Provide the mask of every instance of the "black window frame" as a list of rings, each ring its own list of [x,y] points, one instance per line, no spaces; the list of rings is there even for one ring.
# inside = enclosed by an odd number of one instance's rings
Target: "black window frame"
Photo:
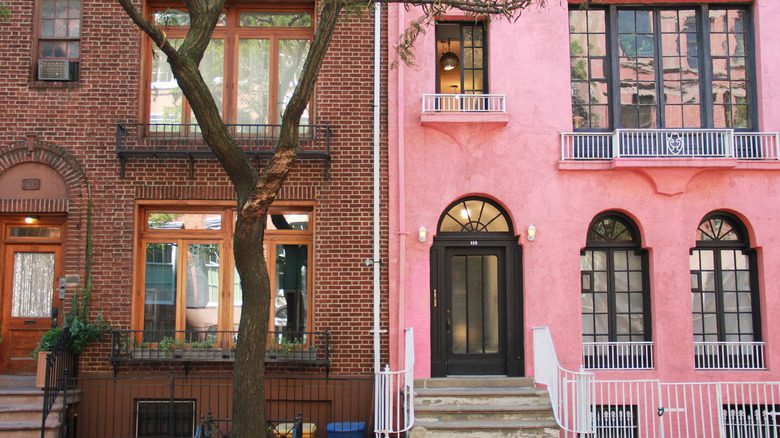
[[[617,334],[617,311],[615,281],[614,254],[617,251],[632,251],[641,258],[643,323],[642,341],[647,342],[652,340],[651,294],[649,276],[649,255],[647,250],[642,247],[641,236],[635,222],[623,214],[616,212],[607,212],[596,216],[588,227],[588,236],[585,247],[581,251],[581,256],[585,256],[589,251],[607,251],[607,257],[606,261],[608,305],[607,311],[609,324],[607,342],[626,342],[626,340],[618,339],[619,336],[638,336],[630,333],[624,334]],[[591,230],[597,225],[606,220],[613,220],[622,223],[631,234],[632,238],[628,240],[615,240],[611,239],[597,240],[590,238]],[[585,271],[581,269],[581,296],[587,293],[594,293],[594,276],[590,275],[590,287],[587,291],[583,288]],[[593,333],[585,333],[583,321],[582,338],[584,342],[605,342],[597,340],[599,336],[594,329]],[[582,312],[582,319],[589,315],[596,315],[594,304],[591,313]],[[636,338],[629,341],[637,342]],[[596,271],[590,269],[591,273]]]
[[[604,11],[606,44],[605,55],[596,58],[604,58],[607,93],[607,112],[609,120],[606,128],[592,127],[586,117],[585,123],[578,125],[574,120],[583,116],[577,112],[577,106],[574,102],[576,82],[572,71],[572,122],[574,131],[587,132],[611,132],[617,129],[714,129],[713,69],[710,37],[713,33],[710,24],[710,10],[743,10],[745,14],[745,39],[744,56],[746,61],[747,107],[750,113],[747,119],[748,127],[725,127],[717,129],[732,129],[743,132],[755,132],[758,128],[758,99],[757,92],[754,15],[752,5],[742,4],[689,4],[672,3],[657,6],[649,5],[616,4],[605,6],[590,5],[587,10]],[[699,51],[699,90],[700,122],[698,127],[669,128],[665,120],[663,65],[659,61],[664,57],[660,45],[660,11],[673,10],[692,10],[696,11],[696,20],[698,28],[696,32]],[[653,11],[655,43],[654,57],[657,65],[655,74],[656,118],[655,127],[649,128],[623,127],[622,122],[619,69],[620,65],[618,41],[618,14],[620,10],[645,11]],[[590,65],[591,57],[585,55],[588,66],[586,79],[579,81],[588,85],[592,82]],[[581,6],[573,4],[569,8],[570,13],[581,10]],[[570,39],[573,29],[570,20]],[[570,50],[570,60],[575,59]],[[585,116],[590,115],[586,109]]]
[[[760,299],[756,251],[750,247],[750,242],[748,232],[743,222],[733,214],[721,211],[716,211],[705,216],[700,223],[699,228],[706,222],[715,219],[720,219],[728,222],[738,235],[738,240],[696,240],[696,246],[690,249],[691,258],[698,250],[714,250],[714,272],[715,300],[717,320],[717,341],[708,341],[706,337],[707,333],[696,333],[696,324],[693,325],[694,342],[762,342]],[[749,273],[752,321],[752,333],[726,333],[724,295],[722,277],[722,251],[734,251],[739,249],[747,258],[749,265],[748,269]],[[691,269],[692,282],[691,289],[692,306],[697,294],[702,292],[701,268],[697,270]],[[744,336],[752,335],[752,341],[732,340],[727,339],[729,335]],[[694,275],[698,280],[698,287],[694,287],[693,282]],[[697,314],[692,307],[692,318]],[[702,309],[701,316],[706,313]],[[737,316],[741,312],[737,311]],[[696,338],[701,335],[701,339]]]
[[[489,94],[489,82],[488,77],[489,73],[488,58],[489,43],[488,36],[487,21],[483,20],[473,21],[475,20],[467,21],[444,20],[435,22],[436,28],[435,32],[436,38],[436,89],[438,94]],[[441,37],[439,29],[443,25],[455,25],[459,26],[460,39],[459,50],[458,50],[460,78],[459,89],[456,93],[446,93],[441,91],[441,68],[440,64],[439,43],[448,41],[447,37]],[[474,29],[481,29],[482,37],[482,56],[482,68],[468,68],[471,70],[481,70],[483,79],[482,89],[479,93],[475,93],[474,89],[468,92],[464,92],[464,69],[468,69],[464,66],[464,29],[465,25]],[[479,46],[470,46],[476,48]]]

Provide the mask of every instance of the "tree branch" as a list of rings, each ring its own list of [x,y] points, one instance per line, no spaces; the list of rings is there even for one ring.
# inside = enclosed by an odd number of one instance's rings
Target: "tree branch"
[[[274,200],[286,178],[296,159],[299,143],[298,133],[302,114],[311,99],[321,67],[338,21],[343,4],[342,0],[324,0],[318,24],[300,79],[283,115],[280,136],[275,153],[258,178],[252,200],[246,204],[242,210],[242,214],[251,215],[263,215]]]

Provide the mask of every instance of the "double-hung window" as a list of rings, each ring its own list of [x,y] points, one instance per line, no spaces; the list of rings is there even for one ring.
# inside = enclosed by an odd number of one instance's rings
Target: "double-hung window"
[[[571,82],[573,112],[572,117],[574,129],[609,131],[620,128],[731,128],[750,131],[756,126],[754,65],[753,66],[750,10],[745,7],[714,5],[682,5],[678,6],[649,7],[609,6],[605,8],[592,7],[588,9],[573,8],[569,11]]]
[[[80,59],[80,51],[81,19],[82,11],[81,0],[41,0],[36,2],[36,26],[34,46],[34,76],[37,81],[78,81],[78,67]]]
[[[200,65],[200,71],[212,94],[225,122],[229,124],[251,125],[278,124],[285,108],[299,80],[313,34],[312,9],[298,7],[278,8],[244,5],[239,6],[228,2],[225,11],[218,22]],[[149,88],[147,99],[148,122],[154,124],[195,124],[196,120],[173,75],[164,53],[150,41]],[[162,7],[152,9],[152,18],[156,26],[165,30],[168,41],[176,47],[181,44],[189,26],[189,15],[185,12]],[[302,115],[301,124],[309,124],[310,115],[308,110]]]

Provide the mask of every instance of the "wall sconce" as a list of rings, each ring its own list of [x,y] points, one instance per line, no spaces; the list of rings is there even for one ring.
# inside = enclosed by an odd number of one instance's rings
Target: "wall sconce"
[[[530,241],[534,241],[536,236],[536,228],[534,225],[530,225],[527,230],[527,240]]]
[[[40,218],[39,216],[26,216],[24,220],[25,223],[28,224],[34,224],[38,222]]]
[[[422,224],[418,230],[418,238],[419,242],[425,242],[427,238],[427,230]]]

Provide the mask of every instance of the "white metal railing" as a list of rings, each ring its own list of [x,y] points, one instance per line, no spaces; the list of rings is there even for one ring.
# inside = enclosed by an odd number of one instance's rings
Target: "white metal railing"
[[[609,160],[622,157],[633,158],[672,158],[676,157],[695,158],[728,158],[762,160],[780,160],[780,133],[757,133],[736,132],[732,129],[618,129],[612,132],[565,132],[561,134],[562,160]]]
[[[654,345],[652,341],[635,342],[583,342],[583,365],[585,369],[650,369],[654,368],[653,348]]]
[[[422,112],[502,112],[506,112],[506,100],[505,95],[493,94],[423,94],[422,99]]]
[[[533,327],[534,351],[534,369],[536,382],[547,387],[552,402],[556,420],[561,428],[561,437],[593,438],[606,437],[635,438],[642,437],[701,438],[759,438],[780,437],[780,382],[737,382],[667,383],[656,380],[597,380],[592,373],[574,373],[563,370],[558,363],[548,327]]]
[[[698,369],[765,369],[764,354],[765,342],[694,342],[695,368]]]
[[[566,433],[579,434],[592,433],[594,424],[593,417],[592,402],[594,374],[586,372],[575,372],[563,369],[559,363],[548,327],[533,327],[534,358],[534,370],[536,383],[546,386],[550,397],[555,418],[562,431]]]
[[[389,365],[375,376],[375,432],[378,436],[403,433],[410,430],[414,423],[415,414],[414,409],[414,378],[413,374],[414,362],[414,337],[412,328],[406,328],[405,333],[405,360],[404,369],[400,371],[390,371]]]

